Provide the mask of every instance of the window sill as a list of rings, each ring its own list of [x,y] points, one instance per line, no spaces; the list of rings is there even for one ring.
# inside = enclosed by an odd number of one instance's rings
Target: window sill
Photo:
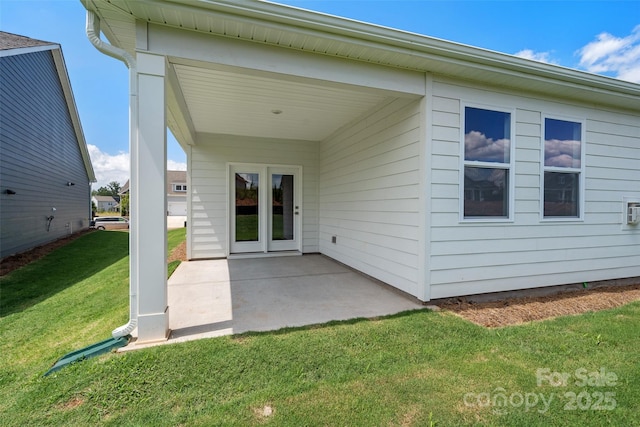
[[[545,217],[540,219],[541,224],[542,223],[551,223],[558,222],[562,223],[571,222],[584,222],[584,218],[578,217]]]
[[[497,223],[512,223],[515,221],[511,218],[491,218],[475,217],[470,218],[464,218],[459,220],[459,224],[476,224]]]

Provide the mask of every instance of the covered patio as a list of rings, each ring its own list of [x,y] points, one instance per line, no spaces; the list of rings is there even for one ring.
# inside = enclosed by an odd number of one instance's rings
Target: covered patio
[[[424,307],[418,300],[351,269],[322,255],[312,254],[302,256],[206,260],[183,262],[168,281],[168,301],[172,314],[169,321],[171,332],[168,340],[158,343],[175,343],[197,339],[256,331],[276,330],[285,327],[294,327],[362,317],[368,318],[393,314]],[[153,345],[149,343],[137,345],[133,342],[129,349]]]

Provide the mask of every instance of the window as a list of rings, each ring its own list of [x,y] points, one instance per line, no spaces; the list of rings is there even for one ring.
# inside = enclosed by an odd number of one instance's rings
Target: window
[[[582,123],[550,118],[544,118],[544,149],[542,195],[543,201],[543,218],[581,218],[581,181],[583,176],[582,143]]]
[[[177,192],[186,192],[187,190],[187,185],[185,184],[174,184],[174,191]]]
[[[513,173],[512,115],[510,112],[490,110],[466,106],[464,110],[464,133],[463,156],[464,162],[463,185],[463,205],[462,210],[464,219],[483,218],[491,218],[506,219],[511,218],[512,204],[510,200],[512,191]]]

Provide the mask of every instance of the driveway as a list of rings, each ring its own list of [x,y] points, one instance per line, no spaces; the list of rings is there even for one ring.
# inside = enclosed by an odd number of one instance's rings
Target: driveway
[[[168,230],[178,228],[184,228],[187,217],[185,216],[167,216],[167,228]]]

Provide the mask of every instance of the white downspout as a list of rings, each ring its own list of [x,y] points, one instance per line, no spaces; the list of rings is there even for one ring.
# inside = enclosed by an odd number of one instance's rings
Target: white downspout
[[[130,130],[129,141],[131,157],[131,170],[130,185],[136,179],[134,171],[135,160],[132,148],[135,144],[135,140],[137,136],[137,111],[138,107],[137,100],[138,91],[137,84],[137,64],[134,58],[126,51],[104,42],[100,38],[100,21],[93,11],[87,10],[86,21],[86,33],[89,40],[97,50],[107,55],[124,62],[129,70],[130,88],[129,113],[129,122]],[[130,255],[130,313],[128,323],[117,328],[112,331],[112,336],[115,338],[123,337],[131,334],[137,325],[138,304],[137,303],[137,268],[132,261],[133,257]],[[130,233],[130,250],[134,252],[138,250],[135,233]],[[137,215],[137,208],[135,213],[130,204],[130,216]],[[132,187],[137,189],[137,184]]]

